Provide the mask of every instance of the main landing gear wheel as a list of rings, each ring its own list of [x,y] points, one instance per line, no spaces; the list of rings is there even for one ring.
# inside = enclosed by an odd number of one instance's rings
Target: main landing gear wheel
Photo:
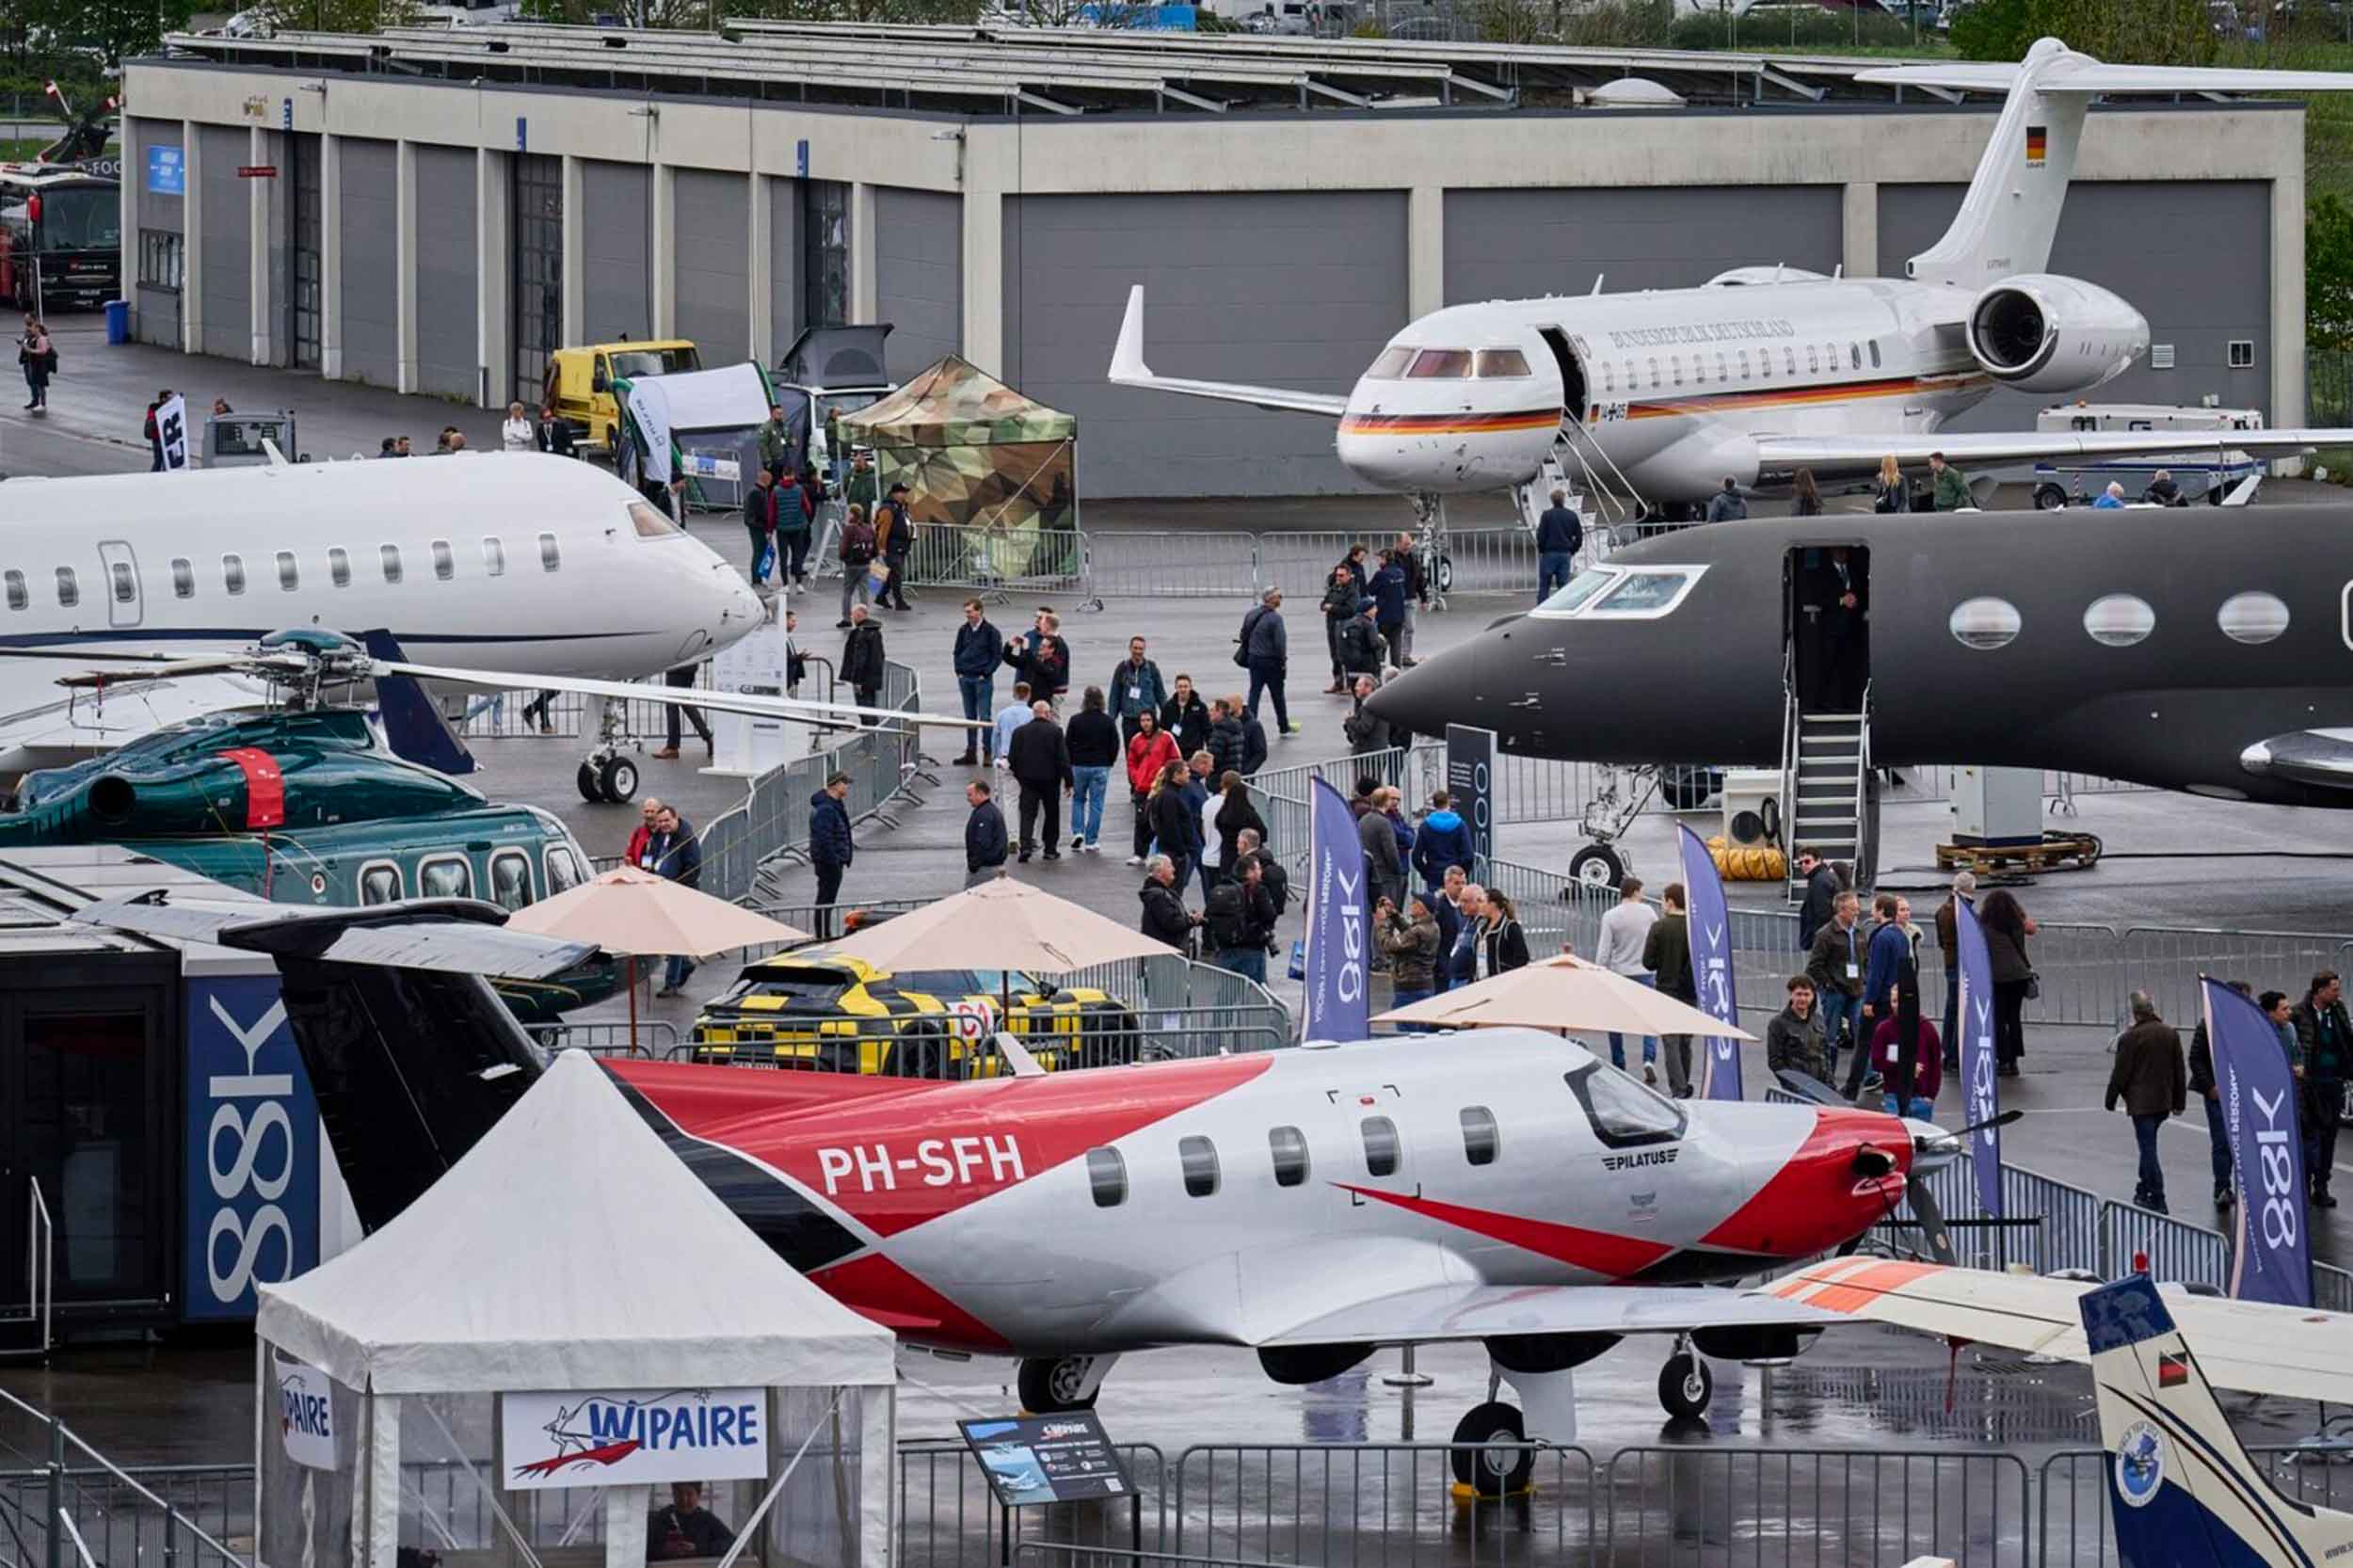
[[[1440,595],[1449,594],[1453,585],[1454,572],[1449,554],[1438,554],[1435,559],[1432,571],[1432,584]]]
[[[2063,509],[2067,504],[2068,498],[2065,490],[2057,485],[2045,483],[2037,487],[2032,494],[2035,507],[2040,510],[2051,510]]]
[[[598,767],[594,760],[584,760],[580,763],[576,776],[576,786],[584,801],[597,804],[604,799]]]
[[[1460,1420],[1453,1435],[1450,1461],[1455,1480],[1483,1497],[1503,1497],[1525,1489],[1532,1470],[1533,1453],[1528,1447],[1521,1411],[1498,1400],[1476,1405]]]
[[[1090,1409],[1095,1405],[1099,1388],[1082,1395],[1079,1391],[1086,1386],[1096,1359],[1088,1356],[1067,1356],[1048,1359],[1043,1358],[1023,1359],[1018,1365],[1016,1385],[1022,1410],[1038,1415]]]
[[[605,758],[600,765],[598,781],[601,798],[615,804],[625,804],[633,797],[639,783],[639,774],[635,762],[625,756],[615,754]]]
[[[1572,883],[1593,888],[1620,887],[1626,870],[1624,859],[1612,846],[1601,843],[1590,843],[1581,848],[1573,856],[1568,868],[1568,875]]]
[[[1706,1363],[1693,1352],[1681,1351],[1668,1358],[1659,1374],[1658,1392],[1661,1404],[1668,1415],[1679,1419],[1693,1419],[1704,1416],[1712,1399],[1712,1373]]]

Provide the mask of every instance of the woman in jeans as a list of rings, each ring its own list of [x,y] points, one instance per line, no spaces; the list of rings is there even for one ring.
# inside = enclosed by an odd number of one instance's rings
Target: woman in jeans
[[[2035,975],[2026,952],[2026,939],[2036,934],[2037,926],[2008,889],[1997,889],[1981,900],[1977,912],[1986,939],[1994,1003],[1994,1040],[1999,1076],[2015,1077],[2019,1074],[2018,1061],[2023,1055],[2023,1008]]]
[[[1117,725],[1107,712],[1105,693],[1100,686],[1089,686],[1084,691],[1081,711],[1071,718],[1064,734],[1073,776],[1072,850],[1097,851],[1108,780],[1112,766],[1122,759],[1123,747]]]

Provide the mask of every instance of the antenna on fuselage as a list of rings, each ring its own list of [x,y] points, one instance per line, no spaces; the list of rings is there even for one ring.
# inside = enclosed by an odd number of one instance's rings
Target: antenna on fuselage
[[[1598,296],[1602,292],[1606,275],[1598,272],[1590,292],[1589,296]]]

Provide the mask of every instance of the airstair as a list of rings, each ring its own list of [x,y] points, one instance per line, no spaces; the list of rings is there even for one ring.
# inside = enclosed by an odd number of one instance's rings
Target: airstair
[[[1796,862],[1797,850],[1811,847],[1824,858],[1851,868],[1850,887],[1869,888],[1875,876],[1878,802],[1870,782],[1869,730],[1870,690],[1865,684],[1859,712],[1809,711],[1800,702],[1793,680],[1786,687],[1783,760],[1784,841],[1789,851],[1788,889],[1792,903],[1802,897],[1805,880]]]

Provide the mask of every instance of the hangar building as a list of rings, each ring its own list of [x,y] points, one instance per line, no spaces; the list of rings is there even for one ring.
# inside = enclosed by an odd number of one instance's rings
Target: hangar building
[[[1397,328],[1439,305],[1490,297],[1696,284],[1735,264],[1895,275],[1946,225],[1994,121],[1995,101],[1857,82],[1877,61],[1255,37],[744,23],[728,38],[526,25],[245,40],[183,35],[126,71],[124,223],[138,340],[493,406],[536,397],[551,347],[626,337],[687,335],[713,364],[749,354],[771,365],[807,323],[888,320],[897,378],[952,350],[1081,420],[1082,491],[1096,496],[1290,495],[1350,489],[1322,422],[1111,387],[1103,378],[1129,282],[1147,286],[1147,350],[1157,372],[1344,392]],[[2111,102],[2093,112],[2052,264],[2117,290],[2149,316],[2154,351],[2107,398],[2260,407],[2276,424],[2303,416],[2304,112],[2292,102]],[[1630,74],[1673,88],[1684,106],[1600,110],[1584,94]],[[2003,392],[1961,427],[2026,427],[2034,403]]]

